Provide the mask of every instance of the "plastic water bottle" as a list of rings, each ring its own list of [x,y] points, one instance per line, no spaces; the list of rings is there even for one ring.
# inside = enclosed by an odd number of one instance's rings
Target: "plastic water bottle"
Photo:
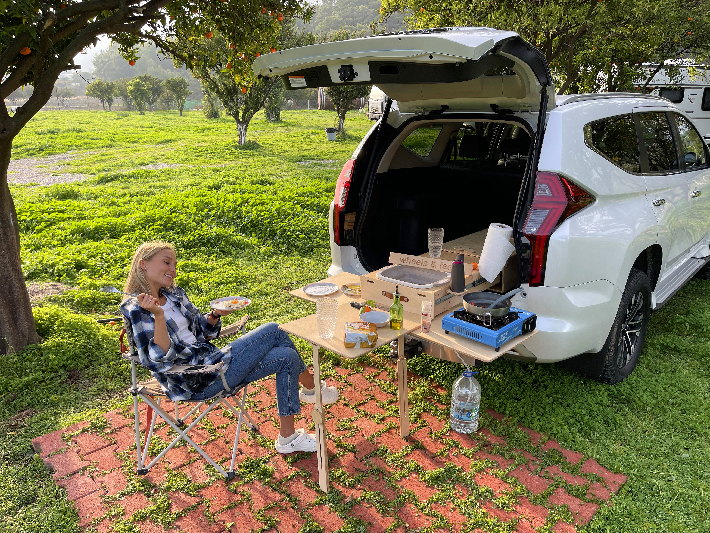
[[[473,375],[478,373],[467,370],[453,383],[450,416],[450,427],[455,431],[462,433],[471,433],[476,431],[478,427],[480,402],[481,398],[481,388],[479,383]]]

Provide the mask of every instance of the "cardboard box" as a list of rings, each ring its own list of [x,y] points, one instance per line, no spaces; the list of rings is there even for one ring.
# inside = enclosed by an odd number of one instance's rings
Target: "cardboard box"
[[[442,285],[428,289],[414,288],[399,284],[399,292],[402,297],[401,301],[405,313],[421,315],[421,302],[428,299],[434,303],[433,312],[434,316],[457,306],[462,306],[462,295],[450,293],[450,284]],[[396,283],[379,279],[376,271],[361,276],[361,297],[366,300],[374,300],[380,308],[387,310],[391,305],[393,300],[391,296],[395,291]],[[470,275],[465,276],[466,292],[473,290],[485,290],[492,285],[481,277],[477,270]]]
[[[447,258],[462,253],[464,254],[465,262],[479,262],[480,256],[488,230],[487,229],[450,241],[443,243],[442,258],[447,254]],[[505,293],[517,287],[519,279],[519,264],[516,251],[513,253],[507,261],[501,273],[493,282],[488,290],[495,292]]]

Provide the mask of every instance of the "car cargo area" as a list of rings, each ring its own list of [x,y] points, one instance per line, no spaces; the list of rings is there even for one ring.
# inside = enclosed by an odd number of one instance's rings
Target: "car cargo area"
[[[421,123],[397,136],[382,159],[362,225],[359,242],[367,244],[357,252],[369,269],[374,270],[387,265],[390,252],[419,255],[427,252],[427,228],[443,227],[446,242],[486,229],[492,222],[512,225],[531,142],[530,134],[519,124],[489,121],[451,123]]]

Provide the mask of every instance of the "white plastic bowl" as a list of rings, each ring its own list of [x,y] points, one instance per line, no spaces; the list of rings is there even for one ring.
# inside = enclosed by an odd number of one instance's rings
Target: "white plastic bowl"
[[[378,328],[381,327],[389,326],[389,313],[382,311],[371,311],[360,314],[360,320],[366,322],[374,323]]]

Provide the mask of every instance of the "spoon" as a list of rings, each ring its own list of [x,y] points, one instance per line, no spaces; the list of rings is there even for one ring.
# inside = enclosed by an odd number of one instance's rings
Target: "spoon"
[[[136,297],[139,296],[136,294],[123,292],[114,287],[110,286],[104,286],[99,289],[100,292],[115,293]]]

